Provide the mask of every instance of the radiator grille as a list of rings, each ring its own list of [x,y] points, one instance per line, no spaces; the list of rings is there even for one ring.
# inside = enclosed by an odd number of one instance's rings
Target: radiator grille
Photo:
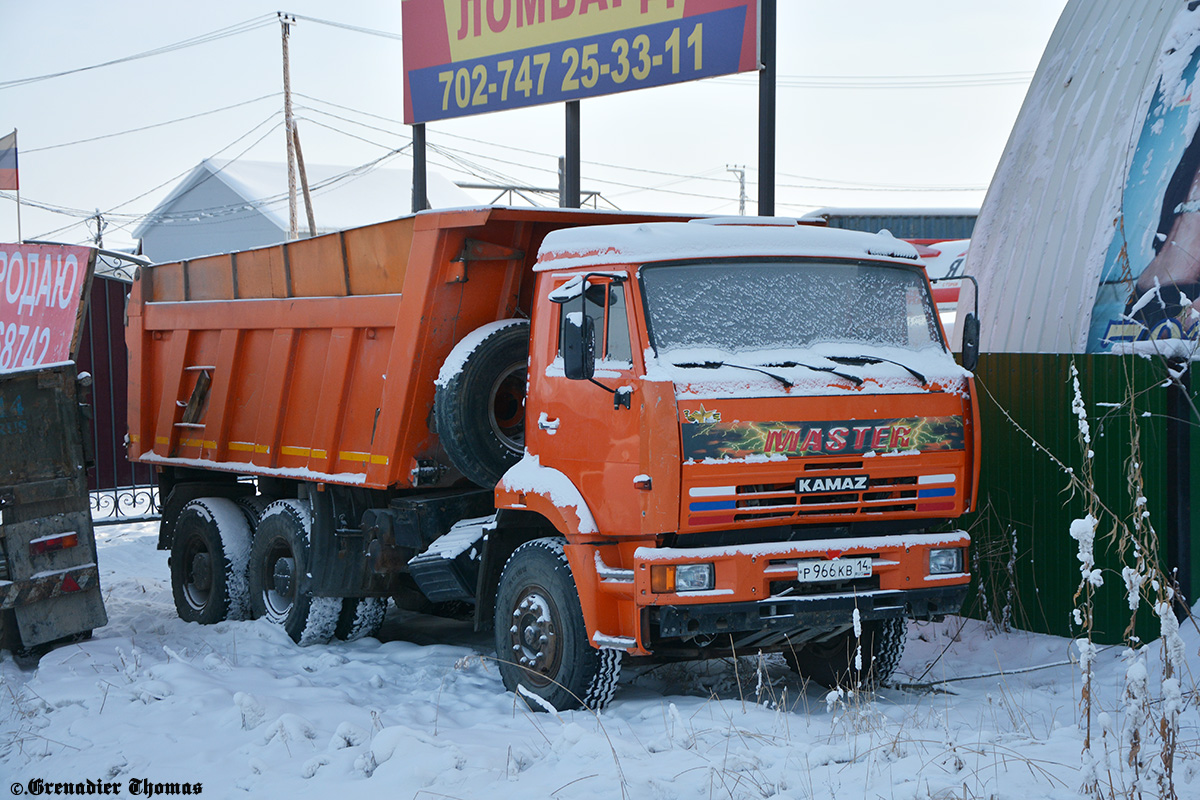
[[[763,520],[798,521],[816,517],[870,517],[893,513],[936,512],[953,510],[957,504],[956,475],[948,473],[936,475],[909,474],[867,477],[861,473],[862,466],[859,462],[825,466],[813,471],[806,470],[802,479],[786,483],[743,484],[720,487],[693,487],[689,492],[688,520],[690,525],[711,525]]]

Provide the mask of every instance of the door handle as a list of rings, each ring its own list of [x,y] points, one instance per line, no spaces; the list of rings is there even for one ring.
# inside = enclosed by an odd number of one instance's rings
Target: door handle
[[[538,422],[538,427],[543,430],[548,431],[553,434],[558,429],[560,422],[558,418],[550,419],[546,413],[542,412],[539,417]]]

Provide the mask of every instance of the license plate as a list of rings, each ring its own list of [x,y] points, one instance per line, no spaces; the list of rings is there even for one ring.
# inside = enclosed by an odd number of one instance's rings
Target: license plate
[[[862,558],[846,558],[802,560],[794,563],[798,571],[797,580],[801,582],[833,582],[868,577],[872,575],[872,563],[869,557]]]

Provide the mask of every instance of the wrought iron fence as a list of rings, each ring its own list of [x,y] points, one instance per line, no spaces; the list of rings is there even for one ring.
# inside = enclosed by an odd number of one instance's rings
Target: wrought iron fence
[[[124,335],[124,315],[130,280],[127,272],[101,259],[98,263],[79,347],[78,369],[91,374],[92,454],[94,465],[88,472],[92,515],[96,524],[102,524],[155,518],[159,515],[160,505],[153,469],[147,465],[129,462],[126,449],[128,386],[128,357]]]

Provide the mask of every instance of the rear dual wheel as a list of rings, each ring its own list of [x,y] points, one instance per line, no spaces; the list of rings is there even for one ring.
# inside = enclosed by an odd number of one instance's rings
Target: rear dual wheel
[[[354,598],[314,597],[305,590],[304,580],[310,571],[310,540],[312,521],[310,508],[303,500],[276,500],[263,510],[249,558],[249,594],[254,618],[263,618],[281,626],[294,641],[301,645],[320,644],[335,638],[351,640],[377,635],[383,623],[386,606],[386,598]]]
[[[170,560],[172,588],[178,616],[185,621],[211,624],[227,619],[246,619],[250,610],[246,571],[251,545],[251,529],[246,517],[234,501],[223,498],[200,498],[186,504],[177,518]]]
[[[316,598],[302,590],[302,584],[309,571],[309,539],[312,523],[310,508],[303,501],[289,499],[272,502],[265,510],[256,532],[250,555],[249,581],[250,601],[255,618],[263,618],[282,627],[292,640],[302,645],[324,643],[334,636],[341,611],[341,600],[337,598]]]

